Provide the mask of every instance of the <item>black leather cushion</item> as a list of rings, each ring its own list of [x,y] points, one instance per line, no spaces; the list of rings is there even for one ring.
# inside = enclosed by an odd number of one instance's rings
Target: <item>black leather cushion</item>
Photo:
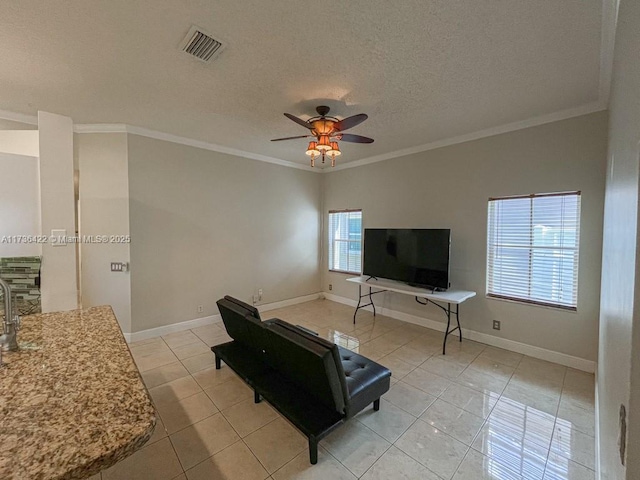
[[[261,318],[258,309],[254,306],[248,304],[240,300],[230,296],[226,295],[224,299],[230,302],[234,303],[243,309],[253,317],[257,320],[261,320]]]
[[[342,347],[339,347],[340,356],[342,365],[345,375],[348,393],[347,412],[347,416],[352,416],[374,400],[378,398],[389,389],[391,372],[385,367],[367,358]]]
[[[272,367],[308,393],[312,394],[323,404],[329,408],[341,414],[345,414],[345,397],[341,381],[343,377],[340,366],[336,364],[335,358],[339,353],[336,345],[321,338],[309,334],[288,323],[278,319],[274,319],[265,323],[266,345],[266,358]]]
[[[228,334],[239,343],[255,351],[264,352],[264,330],[261,321],[254,318],[251,312],[240,306],[236,303],[230,301],[225,298],[218,301],[217,304]]]

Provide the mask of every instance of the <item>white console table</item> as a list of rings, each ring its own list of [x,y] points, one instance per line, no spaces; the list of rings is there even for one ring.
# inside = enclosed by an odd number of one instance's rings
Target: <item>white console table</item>
[[[459,319],[459,305],[468,299],[474,297],[477,293],[472,291],[450,290],[443,292],[431,291],[431,290],[412,286],[396,281],[385,279],[379,279],[372,277],[361,276],[347,279],[347,281],[358,284],[359,292],[358,304],[354,313],[354,325],[356,322],[356,315],[359,309],[369,306],[373,307],[374,318],[376,314],[375,306],[372,295],[389,291],[407,295],[414,296],[417,302],[423,305],[427,305],[430,302],[444,311],[447,317],[447,325],[444,336],[443,349],[443,356],[446,350],[446,343],[448,335],[458,330],[460,343],[462,341],[462,337]],[[451,314],[455,315],[457,326],[450,330],[451,318]],[[362,293],[362,286],[369,287],[369,293]],[[369,303],[362,304],[362,299],[369,296]],[[451,308],[451,304],[455,305],[455,312]],[[447,304],[446,308],[443,304]]]

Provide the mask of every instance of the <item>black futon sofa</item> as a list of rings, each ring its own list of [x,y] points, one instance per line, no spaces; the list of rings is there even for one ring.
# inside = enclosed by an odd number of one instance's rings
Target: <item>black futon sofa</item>
[[[310,332],[278,319],[273,319],[262,322],[256,308],[229,296],[225,297],[217,302],[226,329],[233,341],[211,347],[215,355],[216,368],[220,369],[222,360],[241,377],[254,391],[254,399],[257,404],[264,398],[301,431],[308,439],[311,464],[317,464],[317,446],[319,441],[347,420],[372,403],[374,410],[379,410],[381,396],[389,390],[391,372],[386,368],[362,356],[334,344]]]

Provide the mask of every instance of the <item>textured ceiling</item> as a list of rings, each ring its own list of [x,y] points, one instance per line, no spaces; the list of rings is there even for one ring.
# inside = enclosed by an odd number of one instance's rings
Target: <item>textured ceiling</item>
[[[334,115],[341,117],[363,112],[370,118],[351,132],[375,138],[374,145],[342,144],[342,162],[357,160],[597,102],[600,71],[601,0],[353,0],[345,1],[329,0],[215,0],[204,1],[168,0],[51,1],[5,0],[0,3],[0,109],[29,114],[43,110],[71,116],[75,123],[125,123],[290,161],[306,164],[304,139],[272,144],[268,139],[305,134],[305,130],[281,115],[285,111],[308,119],[317,104],[329,104]],[[228,47],[211,64],[202,63],[180,52],[178,45],[193,23],[226,42]]]

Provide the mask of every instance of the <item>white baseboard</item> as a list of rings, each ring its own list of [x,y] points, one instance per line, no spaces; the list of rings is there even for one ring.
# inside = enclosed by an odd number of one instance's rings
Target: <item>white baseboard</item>
[[[297,297],[290,299],[285,300],[256,306],[261,313],[277,309],[310,301],[316,300],[323,297],[322,293],[318,292],[313,294]]]
[[[125,339],[128,343],[144,340],[177,332],[191,329],[220,322],[221,318],[219,314],[203,317],[172,324],[130,333],[124,333]]]
[[[471,330],[463,329],[463,335],[472,340],[519,353],[532,357],[562,365],[590,373],[595,373],[596,362],[578,357],[515,341]]]
[[[376,306],[376,312],[388,317],[436,330],[444,332],[446,327],[446,324],[423,317],[420,317],[402,312],[393,310],[380,306]],[[357,306],[357,301],[325,292],[324,297],[325,299],[355,307]],[[373,312],[372,307],[364,307],[365,310]]]
[[[596,362],[539,347],[463,328],[462,331],[463,337],[489,345],[519,353],[536,358],[556,363],[587,372],[591,373],[595,372]],[[446,323],[382,307],[376,307],[376,312],[389,317],[443,332],[446,328]],[[357,302],[351,299],[324,292],[324,298],[333,301],[355,307]],[[365,307],[367,311],[372,311],[372,307]]]
[[[221,316],[217,314],[209,316],[194,319],[131,333],[124,333],[125,340],[129,343],[148,339],[173,333],[213,324],[221,322]],[[323,297],[321,293],[313,294],[256,306],[260,312],[265,312],[318,299]]]

